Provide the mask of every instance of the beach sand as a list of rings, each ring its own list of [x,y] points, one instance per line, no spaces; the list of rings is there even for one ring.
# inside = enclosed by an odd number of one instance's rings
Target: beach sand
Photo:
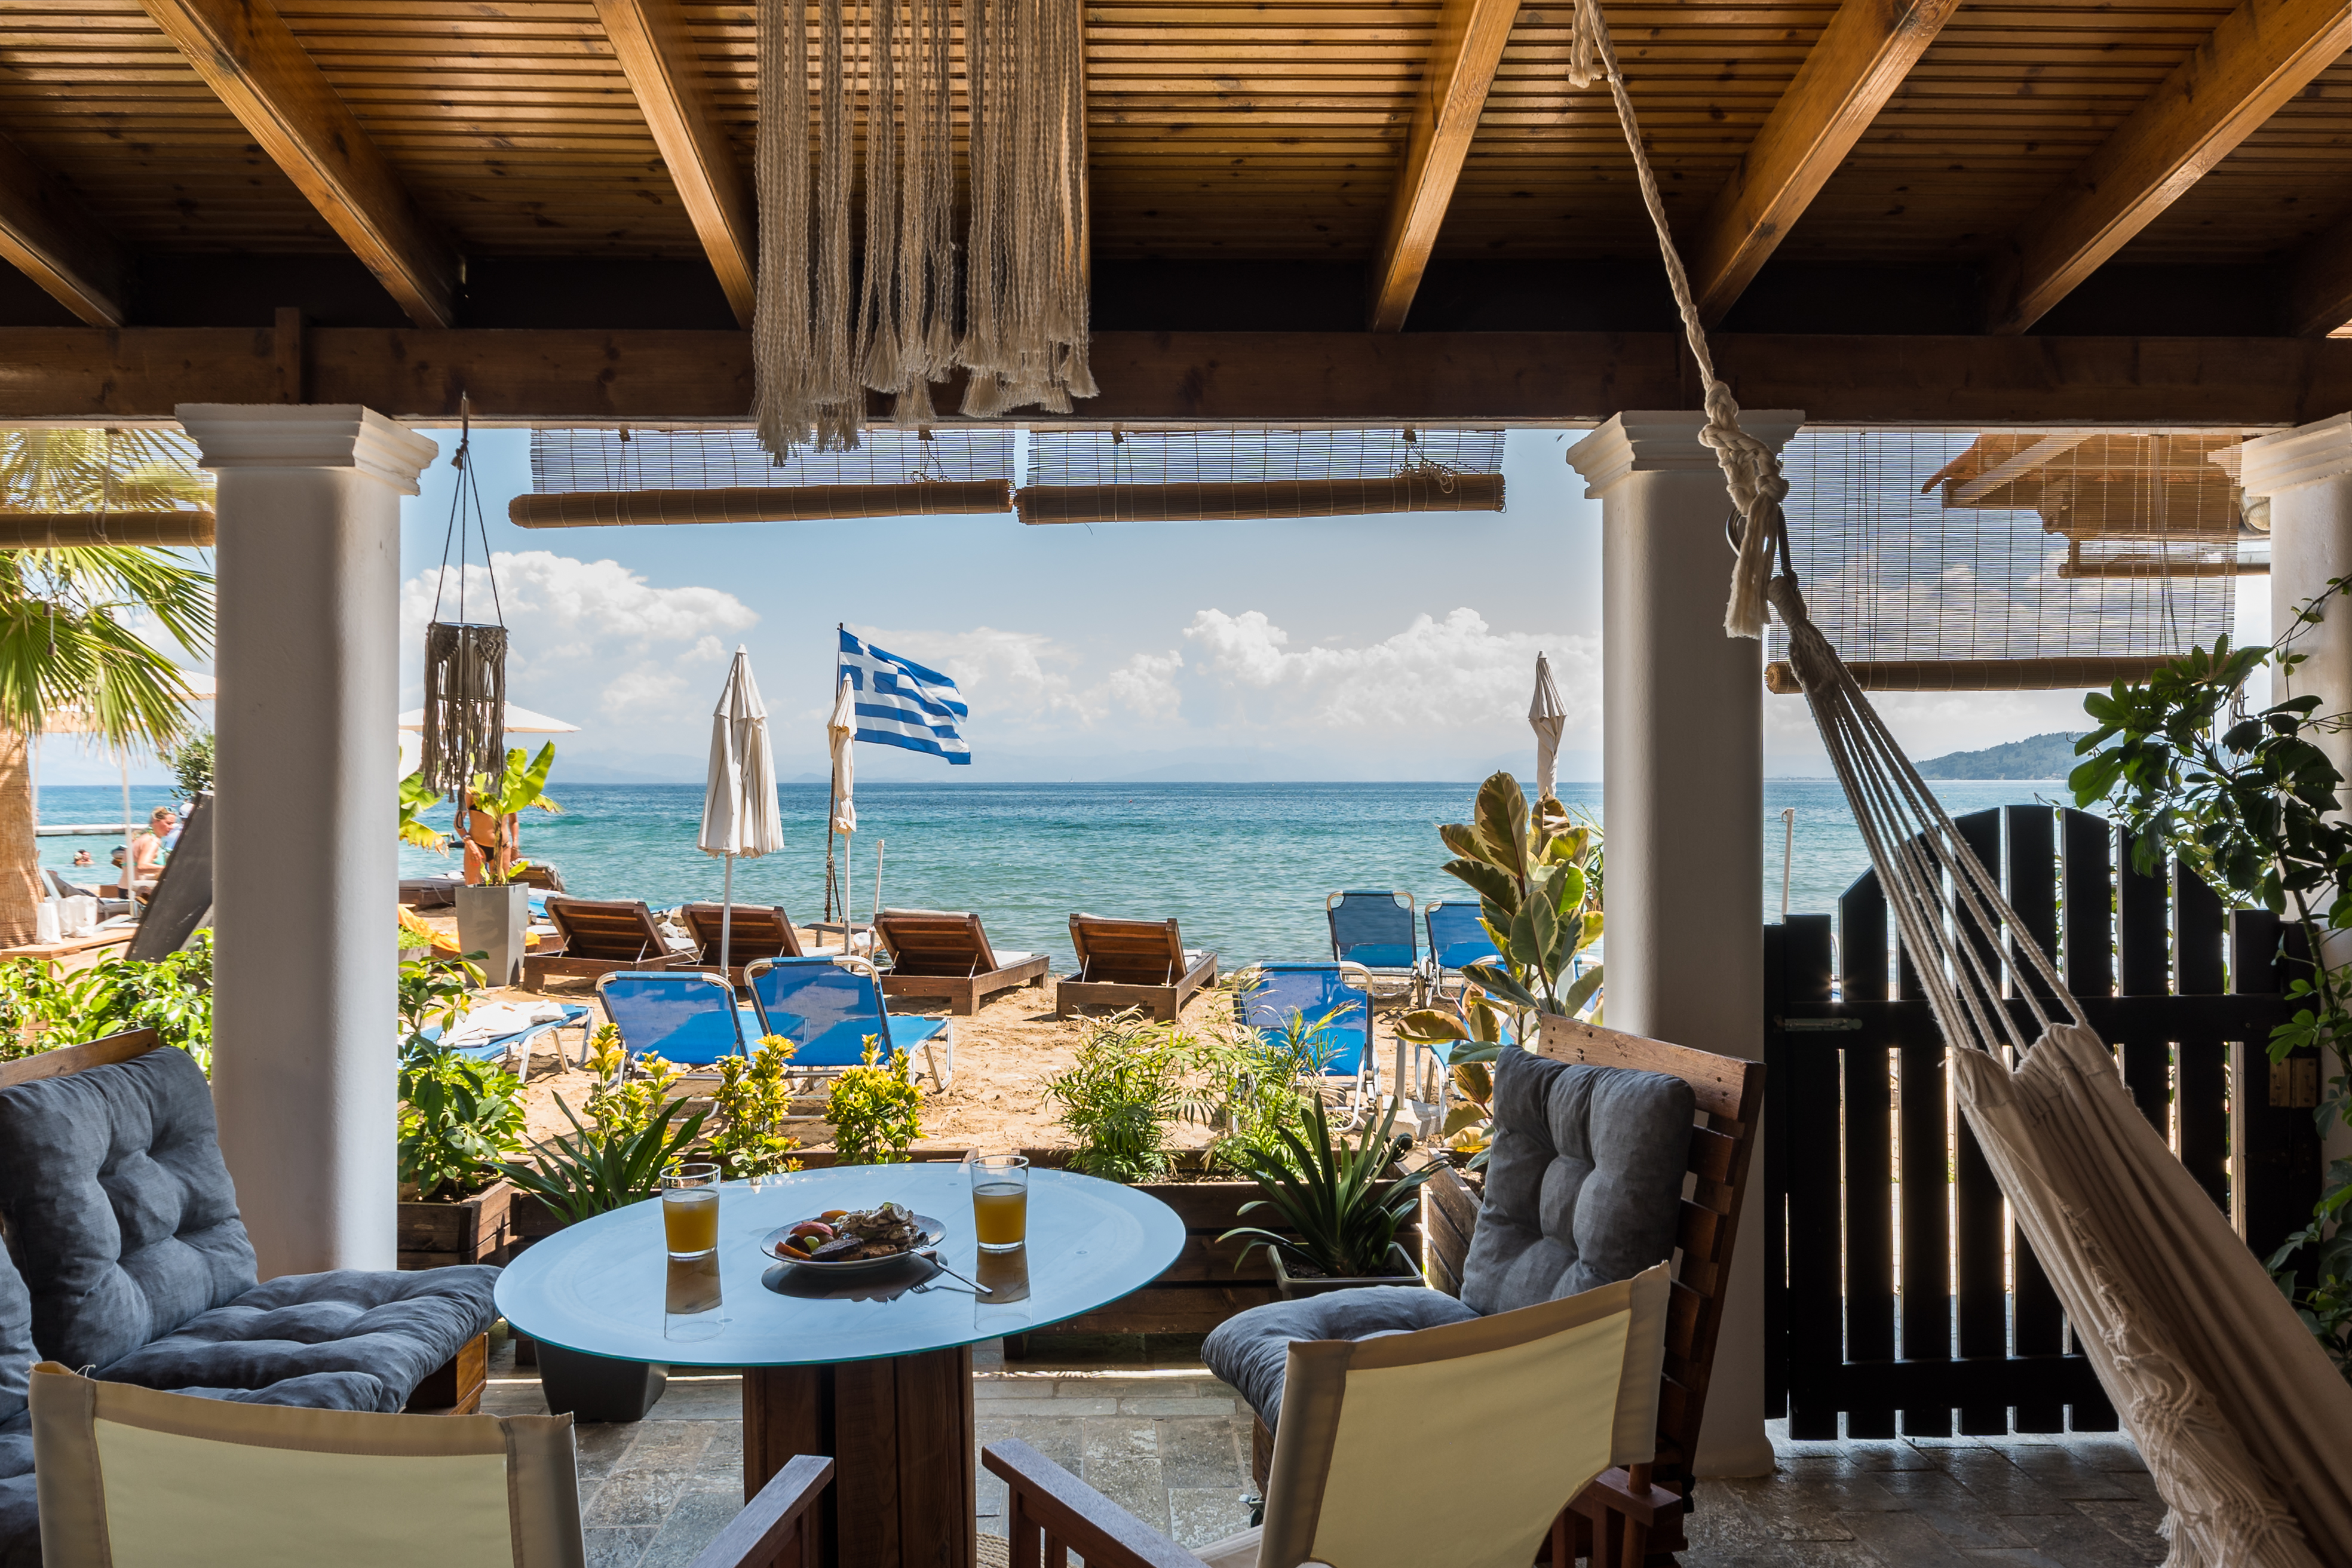
[[[1043,1088],[1045,1079],[1071,1065],[1082,1037],[1081,1020],[1054,1018],[1054,981],[1049,977],[1043,988],[1000,992],[973,1015],[952,1019],[956,1047],[951,1087],[942,1095],[927,1092],[921,1114],[925,1142],[993,1150],[1063,1145],[1069,1142]],[[559,1071],[554,1051],[541,1040],[526,1087],[529,1135],[535,1140],[569,1128],[555,1101],[559,1095],[576,1111],[584,1105],[593,1076],[579,1070]],[[1375,1045],[1384,1083],[1393,1059],[1394,1013],[1384,1006],[1375,1016]],[[1188,1028],[1205,1028],[1224,1002],[1221,997],[1196,996],[1182,1018]],[[1204,1146],[1212,1135],[1204,1125],[1179,1123],[1172,1130],[1171,1145],[1181,1148]],[[805,1147],[829,1147],[830,1129],[818,1123],[799,1134]],[[593,1000],[586,986],[559,986],[546,995],[569,1000]],[[483,999],[530,999],[529,992],[482,992]],[[577,1059],[576,1031],[566,1031],[564,1052]]]

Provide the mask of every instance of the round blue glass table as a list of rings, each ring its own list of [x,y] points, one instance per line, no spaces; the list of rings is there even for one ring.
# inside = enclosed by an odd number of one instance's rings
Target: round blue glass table
[[[526,1249],[499,1277],[496,1304],[515,1331],[550,1347],[627,1362],[741,1369],[746,1498],[752,1496],[795,1454],[825,1454],[837,1461],[823,1532],[824,1562],[866,1568],[971,1568],[976,1505],[971,1345],[1088,1313],[1147,1284],[1178,1259],[1185,1226],[1166,1204],[1129,1187],[1059,1171],[1032,1171],[1025,1247],[1004,1254],[977,1250],[967,1174],[959,1164],[841,1166],[723,1186],[717,1250],[701,1260],[674,1262],[667,1254],[658,1200],[637,1204],[568,1228]],[[776,1228],[830,1209],[868,1208],[893,1200],[945,1225],[937,1263],[917,1256],[856,1275],[825,1275],[769,1259],[760,1245]],[[984,1295],[947,1270],[992,1288]]]

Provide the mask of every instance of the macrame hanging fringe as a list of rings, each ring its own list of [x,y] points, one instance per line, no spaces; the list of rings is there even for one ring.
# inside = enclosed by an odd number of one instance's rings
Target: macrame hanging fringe
[[[2352,1564],[2352,1391],[2221,1213],[2136,1106],[2103,1043],[2039,946],[1808,613],[1790,555],[1780,504],[1788,492],[1776,454],[1739,429],[1738,404],[1717,373],[1598,0],[1577,0],[1570,78],[1579,88],[1607,79],[1705,390],[1704,443],[1716,453],[1742,523],[1725,630],[1733,637],[1760,637],[1768,600],[1788,631],[1790,661],[1864,840],[1915,974],[1946,1039],[1958,1103],[2107,1395],[2129,1427],[2167,1508],[2168,1568],[2313,1568]]]
[[[460,800],[477,775],[500,776],[504,768],[505,663],[509,638],[504,626],[436,622],[426,627],[422,771],[424,784],[441,794]]]
[[[931,386],[965,369],[964,415],[991,416],[1024,404],[1068,413],[1072,398],[1096,395],[1087,359],[1087,234],[1083,26],[1078,0],[964,0],[971,202],[959,335],[950,0],[816,0],[813,104],[809,0],[760,0],[757,179],[761,217],[754,328],[755,421],[762,443],[780,464],[800,448],[852,449],[866,427],[868,390],[891,395],[895,423],[919,425],[934,416]],[[863,208],[853,223],[853,186],[862,184]]]

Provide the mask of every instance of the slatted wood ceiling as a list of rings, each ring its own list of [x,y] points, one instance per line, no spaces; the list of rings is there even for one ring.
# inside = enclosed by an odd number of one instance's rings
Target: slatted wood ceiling
[[[1433,0],[1095,0],[1088,13],[1095,251],[1099,257],[1367,258],[1379,242],[1441,5]],[[283,0],[287,23],[399,172],[419,207],[468,254],[696,256],[697,239],[589,0]],[[1780,247],[1782,259],[1932,263],[1988,249],[2060,183],[2210,32],[2229,8],[2211,0],[2131,0],[2100,8],[1991,3],[1963,5]],[[335,237],[131,0],[0,0],[0,129],[76,192],[100,223],[131,246],[162,251],[337,252]],[[1521,13],[1437,242],[1439,256],[1632,257],[1651,245],[1606,94],[1566,87],[1570,11],[1538,0]],[[1729,5],[1617,3],[1609,13],[1677,224],[1695,225],[1836,9],[1828,0]],[[2125,248],[2121,260],[2245,261],[2280,254],[2352,212],[2352,65],[2338,63]],[[753,131],[752,5],[684,0],[683,11],[719,117],[747,170]]]

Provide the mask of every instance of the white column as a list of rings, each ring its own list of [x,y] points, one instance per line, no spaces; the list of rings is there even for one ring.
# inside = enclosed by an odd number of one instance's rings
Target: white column
[[[1696,440],[1705,417],[1696,412],[1623,413],[1569,450],[1568,460],[1603,505],[1603,801],[1608,855],[1605,1018],[1612,1028],[1752,1061],[1762,1053],[1762,647],[1758,641],[1727,638],[1721,625],[1735,558],[1725,527],[1733,511],[1715,456]],[[1763,1166],[1752,1166],[1695,1471],[1702,1477],[1769,1474],[1775,1461],[1763,1423]],[[1743,413],[1742,426],[1777,449],[1802,424],[1797,411]]]
[[[2270,578],[2272,635],[2284,635],[2300,608],[2326,591],[2330,580],[2352,574],[2352,413],[2247,442],[2241,450],[2240,477],[2248,499],[2267,498],[2273,563]],[[2352,601],[2330,601],[2326,618],[2299,635],[2294,647],[2309,658],[2290,674],[2273,674],[2271,702],[2316,694],[2321,716],[2352,712]],[[2352,733],[2339,732],[2312,736],[2345,778],[2352,779]],[[2325,1162],[2352,1157],[2352,1131],[2338,1118],[2322,1140]]]
[[[175,411],[217,479],[217,540],[215,1092],[222,1145],[265,1278],[341,1268],[391,1270],[396,1263],[396,956],[385,931],[395,904],[399,507],[437,445],[362,406],[196,405]]]

